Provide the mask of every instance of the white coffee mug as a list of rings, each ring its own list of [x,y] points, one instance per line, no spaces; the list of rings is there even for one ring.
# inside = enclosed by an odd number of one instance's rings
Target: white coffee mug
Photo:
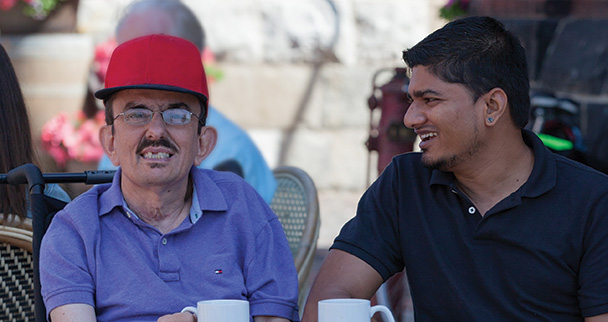
[[[197,302],[197,307],[190,306],[183,309],[182,312],[190,312],[196,314],[198,322],[250,322],[249,302],[244,300],[232,300],[223,299],[219,300],[206,300]]]
[[[377,312],[384,313],[389,322],[395,322],[391,312],[386,306],[380,305],[376,305],[370,308],[370,301],[363,299],[330,299],[326,300],[318,301],[318,322],[370,322],[372,316]]]

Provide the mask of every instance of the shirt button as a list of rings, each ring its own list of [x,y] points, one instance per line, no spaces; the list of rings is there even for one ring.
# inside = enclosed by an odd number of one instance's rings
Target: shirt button
[[[470,214],[472,215],[475,214],[476,210],[475,207],[472,206],[468,208],[469,215]]]
[[[164,245],[168,244],[167,243],[167,239],[165,238],[163,238],[162,243]]]

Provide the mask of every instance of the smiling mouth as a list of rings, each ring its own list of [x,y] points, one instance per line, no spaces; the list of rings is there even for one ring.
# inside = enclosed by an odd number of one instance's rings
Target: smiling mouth
[[[155,153],[149,152],[146,153],[141,155],[143,158],[148,159],[157,159],[157,160],[170,158],[172,155],[172,154],[164,152]]]
[[[423,141],[423,142],[431,139],[437,136],[438,134],[436,132],[433,132],[429,133],[421,134],[420,137],[421,141]]]

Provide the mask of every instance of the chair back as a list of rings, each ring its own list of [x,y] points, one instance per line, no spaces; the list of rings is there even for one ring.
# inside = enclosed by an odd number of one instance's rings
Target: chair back
[[[299,293],[302,293],[302,287],[309,273],[313,262],[320,226],[318,197],[316,188],[313,181],[305,171],[296,167],[288,166],[281,166],[273,170],[278,186],[270,206],[277,216],[281,223],[285,232],[294,259],[294,263],[297,271],[299,284],[301,288]]]
[[[0,223],[0,321],[6,321],[31,322],[35,320],[34,297],[34,270],[32,250],[32,238],[31,221],[27,219],[24,224],[19,227],[6,226]]]

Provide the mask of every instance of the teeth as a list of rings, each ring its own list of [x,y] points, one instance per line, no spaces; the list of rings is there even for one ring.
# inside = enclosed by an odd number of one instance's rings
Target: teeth
[[[169,158],[171,154],[167,153],[156,153],[148,152],[143,155],[144,158],[153,159],[160,159]]]
[[[427,140],[433,137],[437,136],[437,133],[433,132],[431,133],[421,134],[420,137],[422,141]]]

